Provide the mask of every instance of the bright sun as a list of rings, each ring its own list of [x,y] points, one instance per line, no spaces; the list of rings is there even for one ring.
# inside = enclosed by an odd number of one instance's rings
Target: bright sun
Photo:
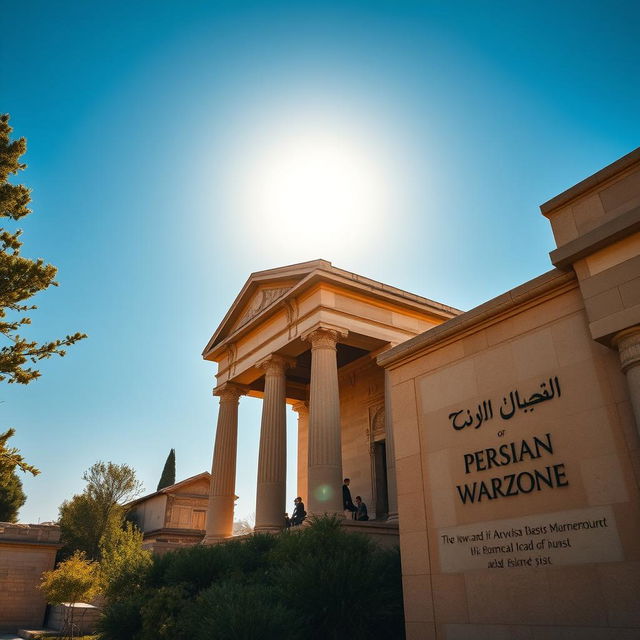
[[[392,206],[390,177],[384,166],[384,152],[362,136],[358,137],[353,130],[293,126],[279,131],[274,130],[242,159],[244,179],[240,183],[236,180],[235,210],[241,212],[255,238],[280,250],[294,242],[299,254],[311,258],[318,257],[339,258],[347,248],[356,251],[359,245],[365,245],[377,234],[383,233],[382,226]]]

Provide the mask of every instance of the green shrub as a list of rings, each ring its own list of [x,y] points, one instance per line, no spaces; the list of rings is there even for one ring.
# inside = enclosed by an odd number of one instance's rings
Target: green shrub
[[[101,540],[100,549],[101,559],[99,572],[102,591],[109,601],[117,600],[129,597],[132,590],[136,591],[142,588],[147,576],[148,570],[152,563],[152,556],[151,552],[142,548],[143,533],[128,521],[123,528],[118,528],[111,531]]]
[[[231,568],[229,564],[229,555],[221,545],[207,546],[198,545],[154,557],[154,562],[149,574],[148,584],[153,587],[174,586],[183,586],[194,595],[200,591],[208,587],[215,581],[227,575]]]
[[[180,624],[180,616],[186,609],[191,601],[191,597],[187,590],[181,586],[167,586],[148,592],[145,596],[144,602],[141,608],[142,620],[142,629],[139,635],[140,640],[178,640],[189,637],[190,631]]]
[[[144,577],[125,590],[122,602],[113,602],[106,608],[101,627],[104,640],[199,640],[271,638],[298,640],[383,639],[404,637],[400,559],[398,551],[380,550],[368,537],[344,531],[337,518],[313,518],[309,527],[300,527],[277,536],[262,534],[213,546],[197,546],[155,557]]]
[[[293,613],[279,602],[273,588],[260,584],[245,584],[232,581],[227,581],[213,586],[201,593],[197,600],[183,619],[183,624],[190,630],[189,639],[196,640],[280,640],[286,639],[297,640],[303,638]]]
[[[398,551],[382,551],[367,537],[345,531],[334,517],[314,520],[311,527],[283,535],[273,554],[273,561],[279,566],[273,578],[280,600],[295,613],[295,617],[305,629],[305,637],[315,639],[401,638],[404,634],[399,556]]]
[[[124,594],[118,601],[112,602],[108,602],[97,625],[97,631],[99,632],[101,640],[135,640],[142,629],[142,617],[141,613],[142,605],[144,600],[140,593],[133,593],[127,598]]]

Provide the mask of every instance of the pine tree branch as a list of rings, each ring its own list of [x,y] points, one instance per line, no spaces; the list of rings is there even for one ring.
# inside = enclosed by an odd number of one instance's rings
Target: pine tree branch
[[[40,474],[40,471],[35,467],[27,463],[20,454],[18,448],[9,448],[6,446],[7,442],[15,433],[15,429],[11,428],[4,433],[0,435],[0,467],[3,467],[12,471],[16,467],[20,468],[24,473],[28,472],[35,476]]]
[[[25,300],[52,286],[57,286],[55,279],[57,268],[39,259],[33,260],[20,256],[22,245],[20,230],[13,232],[0,227],[0,318],[7,318],[7,312],[23,313],[36,309],[34,305],[23,304]],[[39,377],[40,373],[32,368],[23,366],[28,362],[36,362],[56,355],[65,356],[65,348],[85,338],[85,334],[79,332],[61,339],[40,344],[26,340],[16,333],[19,327],[31,323],[28,316],[0,322],[0,334],[14,344],[0,349],[0,381],[15,382],[26,384]],[[12,128],[9,124],[9,115],[0,115],[0,217],[19,220],[31,212],[28,206],[31,199],[31,190],[23,185],[15,185],[8,182],[8,178],[26,168],[25,164],[20,162],[20,158],[26,151],[27,146],[24,137],[11,141]]]

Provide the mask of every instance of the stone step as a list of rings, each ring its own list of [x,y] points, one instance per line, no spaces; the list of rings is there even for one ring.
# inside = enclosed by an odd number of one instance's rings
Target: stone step
[[[53,635],[57,635],[60,633],[55,630],[47,628],[42,629],[18,629],[17,638],[30,639],[39,637],[45,634]]]

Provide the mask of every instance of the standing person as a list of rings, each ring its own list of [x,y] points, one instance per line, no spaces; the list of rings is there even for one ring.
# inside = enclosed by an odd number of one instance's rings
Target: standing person
[[[354,514],[357,510],[353,503],[349,487],[350,482],[350,478],[344,478],[342,490],[343,494],[343,509],[351,512],[353,518]]]
[[[294,503],[295,507],[291,518],[291,522],[292,526],[296,526],[302,524],[306,517],[306,513],[303,502],[301,497],[294,498]]]
[[[361,496],[356,496],[355,501],[357,510],[355,519],[359,521],[369,521],[366,504],[362,501]]]

